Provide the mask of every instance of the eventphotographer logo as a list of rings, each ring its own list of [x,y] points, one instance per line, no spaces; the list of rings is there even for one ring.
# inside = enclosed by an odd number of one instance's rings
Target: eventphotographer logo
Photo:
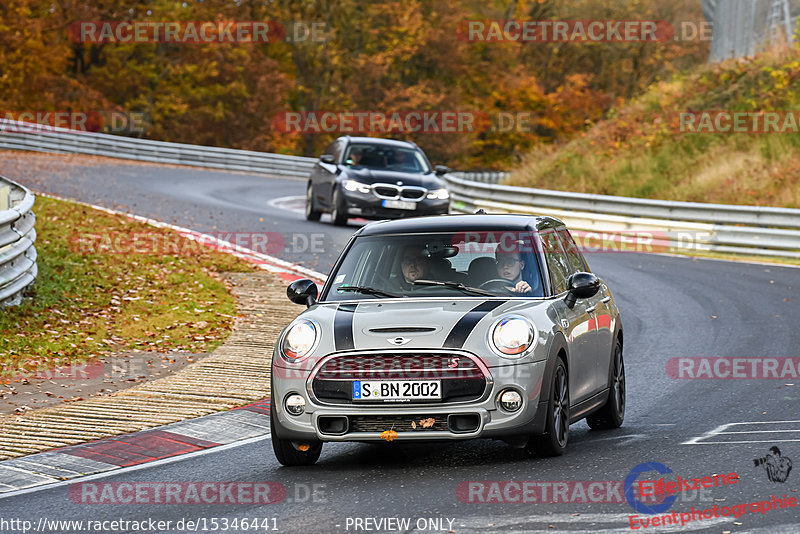
[[[784,483],[787,479],[792,468],[792,462],[788,457],[782,456],[780,449],[776,446],[772,446],[765,457],[754,459],[754,466],[759,467],[763,466],[767,473],[768,479],[772,482]]]

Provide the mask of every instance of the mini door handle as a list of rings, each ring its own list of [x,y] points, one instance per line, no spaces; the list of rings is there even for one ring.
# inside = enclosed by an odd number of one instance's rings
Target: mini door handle
[[[585,311],[590,314],[594,313],[596,308],[595,306],[591,306],[586,308]]]
[[[611,299],[611,297],[609,296],[607,296],[602,299],[601,300],[602,303],[608,303]]]

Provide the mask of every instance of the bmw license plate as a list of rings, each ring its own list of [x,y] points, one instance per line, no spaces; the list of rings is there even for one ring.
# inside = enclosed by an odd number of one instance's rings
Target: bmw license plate
[[[390,200],[382,200],[382,206],[386,208],[398,209],[405,210],[415,210],[417,206],[417,203],[408,201]]]
[[[428,381],[381,381],[353,381],[352,400],[374,400],[397,401],[424,400],[441,400],[441,384],[440,380]]]

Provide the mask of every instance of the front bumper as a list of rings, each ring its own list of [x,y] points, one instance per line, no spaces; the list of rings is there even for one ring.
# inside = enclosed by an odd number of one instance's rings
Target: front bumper
[[[449,210],[449,199],[424,199],[414,202],[416,209],[410,210],[387,208],[383,206],[383,200],[372,193],[364,193],[348,191],[343,191],[348,215],[354,217],[359,217],[367,219],[391,219],[432,215],[447,214]]]
[[[530,363],[488,368],[490,375],[485,393],[478,400],[463,402],[445,402],[433,404],[392,403],[378,404],[329,404],[315,399],[309,385],[312,373],[305,371],[304,376],[294,378],[282,377],[274,378],[272,384],[273,402],[273,423],[276,434],[283,439],[304,440],[372,442],[382,441],[381,432],[392,430],[398,434],[392,438],[398,441],[426,441],[527,436],[543,432],[547,401],[539,402],[546,361]],[[502,391],[509,388],[516,389],[523,397],[523,406],[514,413],[508,413],[499,407],[497,399]],[[291,393],[301,394],[306,400],[306,411],[299,416],[289,415],[284,408],[284,399]],[[422,428],[421,421],[433,418],[435,422],[430,428]],[[273,368],[273,375],[292,375],[282,368]],[[416,429],[410,424],[414,420]]]

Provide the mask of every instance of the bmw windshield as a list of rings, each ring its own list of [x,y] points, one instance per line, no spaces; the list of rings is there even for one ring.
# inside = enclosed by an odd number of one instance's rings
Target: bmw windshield
[[[348,146],[345,156],[345,164],[354,168],[365,168],[377,170],[386,170],[416,174],[426,174],[432,171],[427,159],[421,151],[411,148],[378,144],[354,143]]]
[[[333,273],[322,297],[324,301],[417,297],[449,297],[466,296],[489,297],[543,297],[544,290],[534,233],[510,231],[506,232],[470,232],[371,236],[357,237],[341,263]]]

